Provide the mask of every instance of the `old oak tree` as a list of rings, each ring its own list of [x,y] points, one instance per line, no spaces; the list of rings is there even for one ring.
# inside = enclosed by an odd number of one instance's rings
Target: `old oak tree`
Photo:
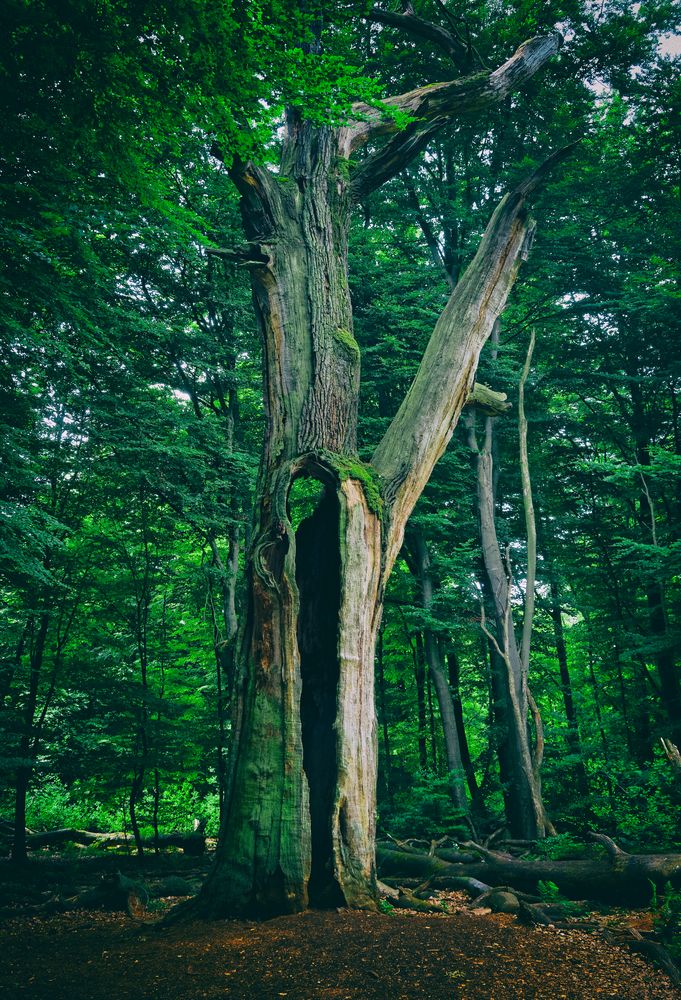
[[[360,370],[347,277],[348,228],[354,207],[419,155],[437,131],[461,117],[483,114],[543,67],[560,47],[559,35],[528,39],[503,65],[387,98],[381,105],[355,104],[351,121],[337,125],[307,120],[297,108],[288,108],[277,169],[236,159],[231,173],[240,193],[247,244],[237,252],[250,271],[255,309],[263,337],[266,428],[247,571],[247,595],[235,680],[232,754],[228,772],[224,819],[215,865],[196,904],[203,913],[216,916],[293,912],[311,905],[376,906],[375,841],[376,754],[373,665],[385,585],[403,541],[405,525],[472,392],[480,352],[505,304],[534,227],[524,203],[562,152],[553,156],[499,203],[488,224],[476,254],[453,291],[434,328],[413,383],[368,464],[358,459],[356,441]],[[318,481],[322,496],[313,512],[294,531],[288,506],[291,487],[301,476]],[[442,47],[458,62],[457,38],[408,14],[389,17],[413,33]]]

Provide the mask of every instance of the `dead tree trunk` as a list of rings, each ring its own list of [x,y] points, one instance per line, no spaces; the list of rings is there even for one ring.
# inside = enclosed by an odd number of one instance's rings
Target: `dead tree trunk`
[[[483,611],[482,627],[492,646],[492,676],[495,709],[502,728],[498,736],[500,764],[507,820],[513,836],[533,840],[542,837],[552,829],[545,813],[541,792],[540,772],[543,738],[539,714],[528,687],[529,658],[534,600],[534,580],[536,549],[536,537],[526,447],[523,438],[525,423],[523,403],[523,389],[531,358],[531,345],[520,386],[520,413],[521,465],[528,548],[528,564],[522,636],[520,643],[516,637],[512,614],[512,593],[513,581],[508,549],[502,554],[496,527],[493,449],[495,417],[486,416],[482,446],[478,444],[474,414],[469,420],[469,442],[476,464],[479,522],[485,577],[485,589],[493,610],[495,625],[494,633],[487,630]],[[531,746],[529,728],[530,713],[535,721],[537,745]]]
[[[490,220],[478,252],[440,316],[411,389],[367,466],[356,458],[356,434],[360,357],[353,331],[347,276],[347,234],[352,206],[407,165],[449,117],[483,111],[539,69],[559,46],[556,37],[528,41],[504,66],[492,73],[422,88],[388,100],[385,105],[409,112],[415,120],[400,133],[380,109],[358,106],[356,123],[337,129],[302,121],[295,111],[288,115],[278,174],[250,163],[234,165],[248,240],[241,259],[251,270],[254,301],[264,343],[266,434],[256,498],[255,524],[246,569],[247,595],[236,680],[232,754],[227,775],[224,818],[215,865],[196,905],[209,915],[293,912],[313,903],[372,908],[376,905],[374,845],[376,760],[373,659],[385,585],[402,542],[406,520],[449,440],[473,383],[479,353],[510,291],[532,226],[523,204],[546,172],[547,164],[503,200]],[[292,483],[300,476],[316,478],[326,490],[315,511],[294,532],[286,503]],[[386,135],[393,137],[353,167],[348,159],[355,150]]]

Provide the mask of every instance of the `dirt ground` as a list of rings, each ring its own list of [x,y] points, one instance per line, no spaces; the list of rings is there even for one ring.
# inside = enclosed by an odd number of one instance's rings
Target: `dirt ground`
[[[503,915],[424,916],[407,913],[371,914],[346,911],[313,911],[263,922],[196,922],[159,930],[151,924],[139,924],[124,915],[76,911],[49,917],[18,917],[0,925],[0,995],[7,1000],[152,1000],[196,1000],[200,998],[246,1000],[421,1000],[450,1000],[454,998],[506,1000],[613,997],[652,1000],[679,996],[664,975],[636,956],[613,947],[585,932],[525,928]]]

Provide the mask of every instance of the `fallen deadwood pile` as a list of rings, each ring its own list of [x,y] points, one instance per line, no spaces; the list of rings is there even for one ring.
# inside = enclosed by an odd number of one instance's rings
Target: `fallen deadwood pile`
[[[508,850],[492,850],[470,842],[462,844],[459,852],[453,849],[445,850],[436,847],[427,852],[413,847],[408,843],[382,842],[377,847],[377,870],[382,881],[409,885],[409,879],[428,880],[432,888],[462,888],[477,896],[488,888],[502,885],[513,886],[524,892],[536,893],[539,881],[555,883],[562,895],[572,899],[591,899],[616,903],[630,904],[647,902],[651,895],[651,883],[661,890],[667,882],[681,889],[681,854],[636,855],[625,852],[606,836],[593,834],[593,840],[605,848],[600,857],[557,860],[519,857]]]
[[[661,966],[676,986],[681,986],[681,971],[654,931],[643,933],[633,928],[620,929],[604,928],[597,922],[570,922],[569,918],[589,910],[587,899],[632,904],[650,901],[652,886],[662,891],[665,886],[681,887],[681,854],[630,855],[604,835],[592,834],[592,839],[604,849],[599,858],[553,860],[532,858],[511,853],[514,849],[527,853],[528,843],[504,844],[509,850],[493,850],[471,842],[444,849],[441,842],[432,842],[429,850],[419,849],[414,842],[382,842],[377,847],[377,868],[380,878],[379,887],[392,905],[428,912],[447,912],[447,908],[433,899],[437,890],[465,890],[472,898],[468,908],[514,914],[522,923],[571,930],[597,930],[609,943],[641,953]],[[553,883],[562,895],[580,903],[558,900],[548,901],[535,894],[542,883]]]

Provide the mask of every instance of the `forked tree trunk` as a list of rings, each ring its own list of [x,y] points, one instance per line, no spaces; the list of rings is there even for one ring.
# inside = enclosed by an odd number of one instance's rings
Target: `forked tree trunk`
[[[235,709],[224,818],[215,864],[198,901],[199,910],[210,915],[296,912],[310,904],[376,907],[374,844],[376,764],[373,663],[385,584],[400,547],[407,518],[449,439],[472,385],[479,353],[510,291],[531,225],[522,203],[539,182],[548,164],[504,199],[492,217],[477,255],[443,311],[410,391],[368,466],[355,457],[360,352],[353,335],[347,276],[347,233],[352,205],[408,163],[449,115],[477,111],[497,101],[539,68],[557,48],[556,38],[532,40],[495,73],[414,91],[387,103],[413,113],[415,122],[352,170],[347,158],[358,147],[396,129],[374,108],[359,108],[358,123],[338,130],[311,125],[290,114],[278,175],[250,164],[234,166],[249,244],[241,255],[252,271],[254,301],[264,341],[266,437],[257,493],[254,533],[247,564],[247,603],[235,689]],[[287,501],[292,483],[300,476],[314,477],[326,489],[315,511],[293,532]]]

